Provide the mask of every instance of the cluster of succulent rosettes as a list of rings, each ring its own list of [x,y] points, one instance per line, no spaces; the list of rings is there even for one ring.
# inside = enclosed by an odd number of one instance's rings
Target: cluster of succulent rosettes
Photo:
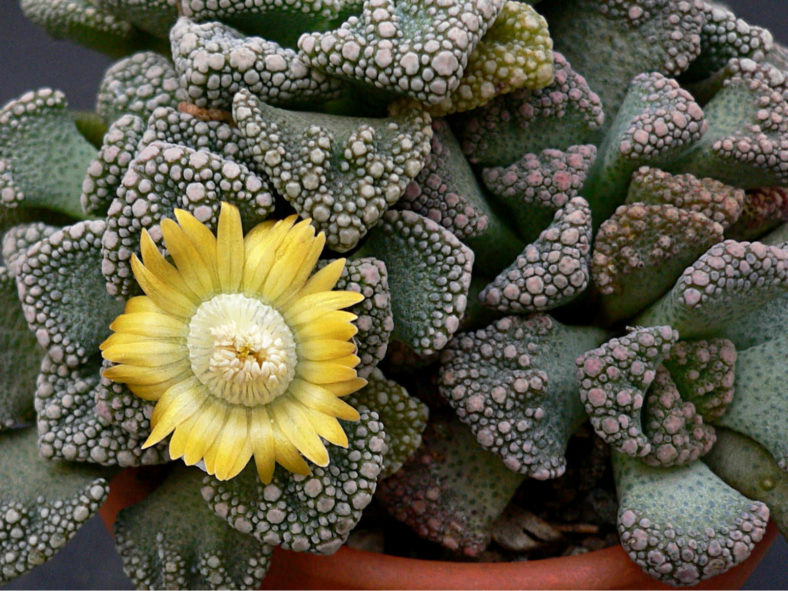
[[[372,498],[423,537],[468,556],[479,556],[518,488],[565,474],[570,438],[584,428],[612,449],[621,542],[634,561],[657,579],[684,586],[724,571],[744,559],[763,534],[769,511],[787,528],[788,399],[782,390],[788,346],[788,127],[788,59],[767,33],[706,0],[548,0],[526,4],[501,0],[225,1],[177,0],[24,0],[24,11],[51,31],[123,57],[108,70],[99,90],[95,117],[108,127],[101,141],[88,141],[89,119],[72,117],[61,92],[44,89],[25,95],[0,110],[0,285],[5,313],[0,381],[11,393],[0,405],[2,429],[36,420],[40,454],[67,472],[73,489],[48,488],[50,466],[37,466],[0,525],[2,577],[15,576],[49,556],[104,497],[106,467],[160,464],[181,457],[209,473],[175,463],[153,496],[120,514],[116,534],[126,570],[140,587],[253,587],[260,584],[274,546],[326,554],[340,547]],[[257,415],[213,399],[188,398],[217,412],[201,415],[175,397],[208,371],[212,380],[290,376],[292,356],[303,363],[285,408],[279,390]],[[257,310],[267,319],[261,332],[226,323],[194,338],[226,306]],[[12,454],[35,453],[30,429],[2,435]],[[238,444],[239,460],[202,445],[202,431]],[[762,480],[749,481],[743,458],[751,458]],[[142,316],[162,323],[141,334]],[[36,502],[56,510],[34,514]],[[239,399],[252,391],[232,386]]]

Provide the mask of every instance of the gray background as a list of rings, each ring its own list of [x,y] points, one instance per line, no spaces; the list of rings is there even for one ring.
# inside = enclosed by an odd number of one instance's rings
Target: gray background
[[[112,61],[103,55],[70,43],[51,39],[40,29],[23,19],[16,0],[0,0],[0,105],[28,90],[44,86],[59,88],[65,92],[72,107],[78,109],[93,109],[96,89],[104,71]],[[53,560],[29,574],[9,582],[3,589],[132,589],[131,583],[123,574],[120,560],[115,551],[111,538],[98,518],[93,518]],[[768,26],[781,43],[788,44],[788,0],[728,0],[729,4],[739,16],[754,24]],[[745,589],[788,589],[788,544],[780,537],[748,583]]]

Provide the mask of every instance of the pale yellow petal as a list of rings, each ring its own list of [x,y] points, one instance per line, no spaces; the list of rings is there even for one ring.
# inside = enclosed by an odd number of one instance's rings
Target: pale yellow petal
[[[143,449],[155,444],[162,440],[176,427],[195,413],[203,403],[206,396],[197,378],[193,377],[173,386],[164,393],[157,403],[153,411],[150,422],[153,428],[151,434],[143,445]]]
[[[200,254],[181,228],[172,219],[164,219],[160,225],[165,245],[184,281],[194,293],[203,301],[219,290],[218,277],[216,282],[211,270],[211,266],[207,266],[203,261]]]
[[[115,332],[108,337],[99,346],[100,350],[105,350],[118,345],[136,345],[142,348],[149,346],[151,344],[161,344],[178,345],[186,349],[185,340],[180,337],[170,338],[152,337],[145,335],[123,332]]]
[[[218,401],[209,399],[209,406],[205,407],[198,416],[194,417],[193,427],[189,434],[184,455],[184,460],[187,465],[193,465],[200,461],[214,442],[226,419],[226,405]]]
[[[336,418],[299,405],[298,407],[304,414],[317,434],[329,442],[340,447],[347,448],[348,444],[348,439],[346,434],[340,423]]]
[[[333,291],[329,292],[320,292],[295,300],[288,309],[281,312],[291,326],[297,326],[301,324],[317,321],[326,313],[349,307],[362,301],[364,297],[360,293],[348,291]]]
[[[190,370],[190,366],[187,360],[177,362],[163,366],[153,367],[143,367],[121,364],[111,366],[103,370],[103,376],[107,379],[120,383],[133,383],[143,385],[152,385],[161,383],[169,380],[181,378],[187,375]]]
[[[179,343],[156,340],[151,340],[134,343],[125,343],[105,347],[102,352],[104,358],[115,363],[133,365],[144,367],[157,367],[181,361],[189,355],[185,346]]]
[[[286,399],[279,399],[270,405],[270,411],[277,429],[295,446],[298,451],[315,464],[322,466],[327,466],[329,459],[328,452],[306,416],[300,409]]]
[[[276,461],[289,471],[295,474],[307,475],[311,474],[311,470],[306,462],[297,449],[281,431],[276,424],[273,424],[273,432],[275,453]]]
[[[246,407],[233,405],[229,409],[225,422],[211,447],[217,451],[210,455],[214,465],[209,467],[206,459],[206,468],[213,472],[218,480],[226,480],[237,475],[250,459],[252,454],[252,449],[249,443],[249,434]]]
[[[354,314],[344,311],[334,311],[326,314],[317,321],[292,328],[294,335],[299,342],[303,342],[314,339],[327,339],[348,340],[357,334],[358,329],[353,322],[356,318]]]
[[[250,427],[250,432],[249,436],[251,442],[258,475],[261,481],[267,484],[271,482],[274,473],[276,458],[274,431],[270,418],[264,407],[258,407],[251,410]]]
[[[129,383],[127,385],[128,389],[137,396],[149,401],[158,401],[161,397],[169,388],[182,381],[181,377],[173,378],[173,379],[150,385]]]
[[[196,294],[191,290],[177,269],[166,260],[157,247],[147,231],[143,230],[141,235],[140,246],[143,264],[149,272],[171,288],[176,290],[193,302],[197,304],[200,300]]]
[[[245,253],[243,231],[240,214],[237,208],[223,201],[219,217],[217,233],[217,267],[221,291],[225,293],[235,293],[240,286],[243,274]]]
[[[196,308],[196,304],[187,297],[163,281],[156,274],[150,273],[134,254],[131,260],[131,264],[135,278],[143,290],[154,302],[161,309],[184,318],[189,318]]]
[[[336,285],[345,267],[346,262],[346,258],[340,258],[332,261],[316,272],[310,277],[298,294],[298,297],[304,297],[314,293],[332,290]]]
[[[245,247],[247,255],[245,262],[243,282],[243,292],[249,296],[259,296],[263,285],[276,259],[277,253],[283,241],[291,229],[298,216],[293,215],[277,222],[272,226],[268,226],[267,221],[255,227],[245,239]]]
[[[327,384],[351,380],[357,376],[356,372],[352,367],[348,367],[346,364],[336,363],[332,361],[307,361],[301,360],[298,364],[296,371],[296,375],[307,381],[317,384]]]
[[[211,277],[214,285],[219,286],[218,272],[216,267],[217,257],[217,245],[216,238],[209,228],[200,222],[192,215],[184,210],[176,209],[174,213],[182,230],[200,256],[204,267]]]
[[[357,377],[350,380],[326,384],[322,384],[322,387],[332,392],[335,396],[342,397],[354,393],[367,385],[367,380]]]
[[[189,418],[175,428],[171,437],[169,444],[169,453],[172,459],[177,459],[183,457],[186,451],[190,434],[193,430],[194,425],[199,419],[207,414],[206,409],[210,406],[210,401],[206,398],[198,410]]]
[[[318,361],[330,360],[347,356],[353,354],[356,350],[356,345],[352,342],[346,340],[326,339],[310,339],[299,344],[297,348],[299,359]]]
[[[307,219],[295,225],[285,238],[277,252],[276,260],[268,274],[261,290],[262,296],[272,303],[277,303],[280,298],[286,299],[301,288],[314,267],[325,242],[324,236],[315,238],[314,228]],[[314,247],[320,245],[316,253]]]
[[[322,386],[296,378],[291,383],[288,390],[292,396],[305,406],[325,414],[348,420],[354,421],[359,419],[359,412],[323,386]]]
[[[142,313],[125,313],[117,317],[110,325],[110,329],[114,331],[160,338],[172,338],[185,337],[188,333],[188,324],[181,319],[164,313],[140,312]]]
[[[140,313],[165,313],[150,297],[142,295],[144,296],[135,296],[129,299],[126,303],[124,312],[127,314]]]

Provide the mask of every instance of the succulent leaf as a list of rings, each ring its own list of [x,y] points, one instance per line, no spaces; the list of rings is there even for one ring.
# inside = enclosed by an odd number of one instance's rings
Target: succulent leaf
[[[0,267],[0,393],[0,431],[20,424],[31,418],[33,407],[33,398],[35,391],[35,378],[38,372],[39,359],[41,355],[34,335],[29,332],[18,298],[16,287],[13,277],[6,267]]]
[[[123,304],[115,300],[106,292],[100,270],[101,260],[101,238],[107,225],[101,220],[80,222],[51,233],[28,248],[19,263],[16,278],[19,295],[27,322],[40,344],[54,360],[73,368],[84,362],[96,352],[100,343],[108,336],[110,323],[122,310]]]
[[[527,153],[516,162],[508,166],[483,168],[480,175],[485,185],[505,208],[515,222],[518,233],[527,241],[534,241],[554,218],[556,212],[579,194],[585,180],[587,172],[596,156],[596,146],[589,144],[578,146],[571,146],[565,151],[547,149],[538,154]]]
[[[158,106],[175,106],[186,97],[178,85],[178,77],[172,64],[166,57],[153,52],[148,51],[136,53],[117,62],[106,71],[100,85],[97,97],[96,112],[111,124],[125,114],[135,115],[145,121]]]
[[[337,98],[344,86],[342,82],[309,67],[297,52],[261,37],[246,37],[234,29],[220,22],[197,24],[182,16],[171,30],[170,37],[174,62],[181,88],[185,90],[191,102],[199,107],[231,110],[234,95],[242,88],[267,104],[281,106],[292,106],[320,102]]]
[[[438,418],[430,422],[424,434],[422,446],[415,456],[397,473],[381,482],[376,499],[396,518],[409,526],[422,537],[469,556],[478,555],[489,543],[493,523],[503,511],[524,477],[510,470],[494,455],[480,448],[472,434],[456,420]]]
[[[337,29],[326,32],[306,33],[299,38],[298,46],[307,64],[330,75],[412,98],[429,105],[438,103],[457,90],[473,50],[495,21],[503,6],[505,0],[415,0],[407,2],[400,0],[364,0],[360,16],[352,16]]]
[[[766,233],[780,225],[788,221],[788,189],[780,187],[764,187],[747,191],[743,204],[742,214],[738,220],[726,233],[728,237],[741,241],[758,239]]]
[[[123,563],[124,570],[138,588],[158,589],[258,589],[268,569],[272,548],[259,542],[251,536],[230,528],[207,507],[201,496],[201,483],[204,475],[200,470],[176,464],[161,485],[141,502],[120,511],[114,526],[116,544]]]
[[[431,115],[438,117],[453,113],[467,111],[481,106],[495,97],[522,88],[540,89],[553,83],[553,65],[552,42],[545,19],[527,4],[517,1],[507,0],[492,25],[468,58],[468,64],[456,90],[439,102],[428,109]]]
[[[482,290],[479,297],[484,305],[506,313],[517,313],[549,310],[564,305],[578,297],[588,286],[590,276],[589,265],[590,261],[592,226],[591,212],[587,202],[581,197],[575,197],[557,212],[551,225],[543,231],[536,242],[529,244],[510,266],[499,274],[494,281]]]
[[[36,442],[36,431],[33,427],[0,433],[0,480],[4,483],[0,499],[0,583],[21,575],[52,558],[97,511],[108,495],[109,488],[104,471],[94,466],[47,462],[38,457]]]
[[[429,218],[443,226],[474,250],[477,259],[485,261],[490,270],[503,268],[518,254],[522,247],[521,242],[494,211],[488,202],[469,164],[462,154],[460,146],[444,119],[435,119],[432,123],[433,133],[430,152],[425,165],[416,177],[407,187],[402,197],[395,205],[399,209],[407,209]]]
[[[120,117],[112,123],[104,136],[102,145],[96,157],[87,168],[87,172],[82,184],[82,193],[80,199],[83,210],[90,215],[105,215],[107,210],[113,199],[124,175],[137,150],[138,145],[145,130],[145,124],[141,118],[131,114],[127,114]]]
[[[104,388],[100,374],[100,364],[97,358],[77,368],[71,368],[46,354],[41,364],[35,397],[35,408],[38,416],[39,452],[42,458],[94,463],[109,466],[116,465],[121,467],[158,464],[169,461],[165,443],[142,450],[142,446],[148,434],[132,434],[120,424],[111,422],[104,413],[100,414],[96,410],[104,410],[96,402],[99,392]]]
[[[642,412],[648,389],[656,378],[657,368],[678,340],[678,333],[669,326],[658,326],[650,328],[632,328],[625,336],[612,339],[600,347],[587,352],[577,359],[578,377],[580,385],[580,397],[594,429],[599,437],[621,453],[634,457],[648,455],[652,450],[652,443],[643,429]]]
[[[632,175],[627,196],[626,203],[661,204],[672,205],[680,209],[702,214],[711,220],[720,224],[727,230],[741,217],[747,199],[743,190],[725,184],[710,178],[698,178],[690,174],[673,175],[656,168],[645,166],[639,169]]]
[[[590,202],[597,226],[610,216],[625,199],[631,174],[644,164],[659,166],[673,160],[684,150],[698,141],[707,129],[703,111],[690,94],[679,86],[678,82],[659,73],[653,72],[639,75],[634,78],[592,166],[581,192]]]
[[[154,402],[145,400],[132,393],[125,385],[110,380],[103,375],[104,370],[111,366],[111,362],[102,362],[100,382],[94,389],[95,402],[94,413],[105,423],[111,423],[121,428],[140,441],[145,441],[152,431],[150,420],[155,404]]]
[[[684,465],[696,460],[708,452],[716,440],[715,430],[705,423],[693,404],[683,400],[675,383],[667,369],[660,365],[656,371],[656,376],[646,397],[643,422],[643,429],[651,445],[651,451],[641,459],[646,463],[653,466],[670,467]]]
[[[693,341],[680,341],[674,345],[664,363],[675,383],[683,399],[692,404],[705,421],[712,422],[725,413],[734,395],[735,370],[737,355],[736,349],[731,341],[721,338]]]
[[[330,248],[342,252],[352,249],[391,205],[401,197],[410,181],[415,178],[424,165],[428,154],[432,132],[429,115],[415,107],[400,115],[384,119],[344,117],[314,113],[307,115],[267,105],[242,89],[235,96],[233,111],[236,122],[249,143],[255,164],[269,176],[274,187],[302,216],[311,218],[317,228],[326,232],[327,243]]]
[[[726,183],[746,189],[788,183],[788,117],[788,84],[786,74],[766,63],[759,64],[749,59],[732,59],[727,65],[723,87],[704,107],[708,129],[701,140],[677,156],[668,169],[672,172],[690,172],[698,176],[710,176]]]
[[[401,340],[421,356],[429,356],[444,348],[458,328],[467,304],[474,254],[450,232],[433,221],[410,211],[389,210],[370,233],[360,253],[373,256],[385,262],[391,292],[394,323],[394,338]]]
[[[387,447],[385,433],[376,413],[365,408],[359,408],[361,418],[358,422],[342,424],[349,441],[348,448],[331,447],[331,462],[325,467],[311,466],[311,475],[295,475],[278,467],[269,485],[261,483],[254,466],[250,466],[235,478],[227,481],[219,481],[212,477],[205,477],[202,495],[213,511],[238,531],[252,534],[260,543],[296,551],[304,551],[320,554],[330,554],[338,550],[360,518],[363,510],[372,499],[383,464]]]
[[[614,452],[613,463],[619,500],[618,527],[621,542],[631,559],[654,578],[673,585],[691,585],[723,572],[747,558],[755,545],[763,537],[770,512],[764,503],[748,499],[718,478],[701,461],[675,468],[657,468],[647,466],[635,458]]]
[[[379,369],[374,369],[368,376],[368,385],[345,399],[354,408],[363,407],[374,409],[383,425],[387,438],[388,449],[384,457],[384,464],[381,478],[385,478],[397,472],[421,445],[423,433],[426,427],[429,411],[427,405],[409,394],[407,390],[395,381],[387,379]]]
[[[723,240],[723,226],[700,213],[683,209],[668,204],[656,205],[633,203],[619,206],[611,218],[602,223],[596,236],[591,268],[594,283],[601,295],[601,305],[605,319],[609,322],[629,318],[669,291],[682,272],[710,247]]]
[[[558,3],[548,3],[540,7],[540,11],[548,20],[556,49],[565,55],[577,70],[585,76],[591,86],[598,92],[610,122],[623,102],[627,85],[635,76],[644,72],[652,72],[674,77],[686,70],[701,51],[701,32],[704,21],[703,0],[568,0]]]
[[[117,17],[109,11],[98,7],[90,0],[20,0],[20,7],[27,18],[43,28],[53,37],[73,41],[113,56],[122,56],[130,53],[146,42],[145,35],[127,22]]]
[[[771,455],[753,440],[736,432],[725,429],[717,429],[717,443],[703,460],[717,476],[749,498],[763,502],[768,506],[771,518],[775,521],[780,531],[784,536],[788,534],[788,474],[777,465]]]
[[[177,5],[180,0],[92,0],[98,7],[111,13],[120,19],[131,23],[136,27],[157,37],[166,39],[169,30],[176,21],[178,12]]]
[[[24,256],[28,249],[36,243],[48,237],[59,230],[58,227],[49,225],[42,222],[29,222],[12,226],[2,236],[2,251],[0,255],[5,266],[7,275],[13,278],[18,274],[20,266],[24,260]]]
[[[181,208],[191,212],[202,222],[215,229],[222,200],[237,206],[246,225],[265,219],[274,209],[274,196],[269,192],[266,180],[259,177],[243,165],[213,153],[158,141],[154,141],[138,152],[128,169],[107,214],[107,226],[102,239],[102,261],[101,268],[106,280],[106,289],[111,295],[129,296],[137,287],[131,272],[131,257],[137,251],[142,230],[146,229],[155,241],[161,240],[160,221],[173,216],[174,209]]]
[[[385,357],[394,324],[390,292],[388,284],[388,273],[385,263],[373,257],[361,257],[348,260],[334,289],[352,291],[363,294],[365,299],[347,309],[357,317],[353,324],[359,329],[354,338],[358,348],[356,354],[360,360],[355,369],[358,377],[367,378],[381,360]]]
[[[716,424],[732,429],[753,439],[770,452],[782,470],[788,471],[788,394],[786,394],[785,385],[788,374],[784,360],[788,350],[788,336],[780,335],[766,342],[738,351],[735,370],[736,378],[734,397],[725,414],[715,421]]]
[[[583,144],[597,138],[605,118],[600,99],[591,89],[584,78],[574,70],[564,56],[555,51],[554,56],[554,79],[552,84],[541,90],[521,89],[497,97],[483,106],[459,116],[456,130],[464,153],[471,163],[489,166],[505,166],[515,162],[528,153],[534,153],[549,149],[565,150],[571,146]]]
[[[96,154],[95,148],[80,134],[68,112],[65,95],[60,91],[45,88],[31,91],[8,103],[0,111],[0,204],[9,207],[27,207],[48,208],[76,218],[83,218],[79,199],[80,189],[84,172]]]
[[[514,316],[504,318],[483,329],[458,335],[442,353],[439,380],[440,392],[454,409],[461,420],[468,425],[483,448],[500,456],[506,468],[537,479],[557,478],[566,470],[565,452],[570,437],[586,418],[577,392],[578,387],[572,367],[576,358],[585,351],[600,344],[607,335],[599,329],[564,326],[546,315],[534,315],[526,319]]]
[[[684,339],[723,336],[731,339],[738,348],[741,344],[733,335],[736,331],[747,330],[739,324],[753,315],[760,315],[764,306],[776,305],[771,301],[788,292],[788,250],[755,242],[739,242],[727,240],[713,246],[694,263],[685,270],[672,289],[635,320],[639,325],[652,326],[667,324],[673,326]]]

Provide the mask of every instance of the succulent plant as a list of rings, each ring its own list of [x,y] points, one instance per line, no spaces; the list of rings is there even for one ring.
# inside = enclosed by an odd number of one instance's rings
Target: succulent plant
[[[94,115],[73,115],[62,92],[45,88],[24,94],[0,109],[0,294],[3,311],[0,354],[0,473],[9,483],[0,499],[0,581],[13,578],[50,558],[99,507],[118,468],[163,465],[163,483],[145,500],[120,512],[114,533],[126,572],[139,587],[256,588],[265,576],[274,547],[326,555],[340,548],[371,503],[447,551],[478,559],[495,539],[505,549],[521,548],[527,513],[529,491],[578,479],[602,507],[607,495],[590,490],[608,472],[616,482],[618,537],[631,559],[656,579],[675,585],[691,585],[741,563],[763,536],[770,516],[788,532],[788,396],[784,391],[788,342],[788,55],[769,35],[709,0],[376,0],[284,3],[261,0],[21,0],[24,13],[51,32],[117,57],[101,82]],[[585,464],[572,465],[571,445],[591,437]]]

